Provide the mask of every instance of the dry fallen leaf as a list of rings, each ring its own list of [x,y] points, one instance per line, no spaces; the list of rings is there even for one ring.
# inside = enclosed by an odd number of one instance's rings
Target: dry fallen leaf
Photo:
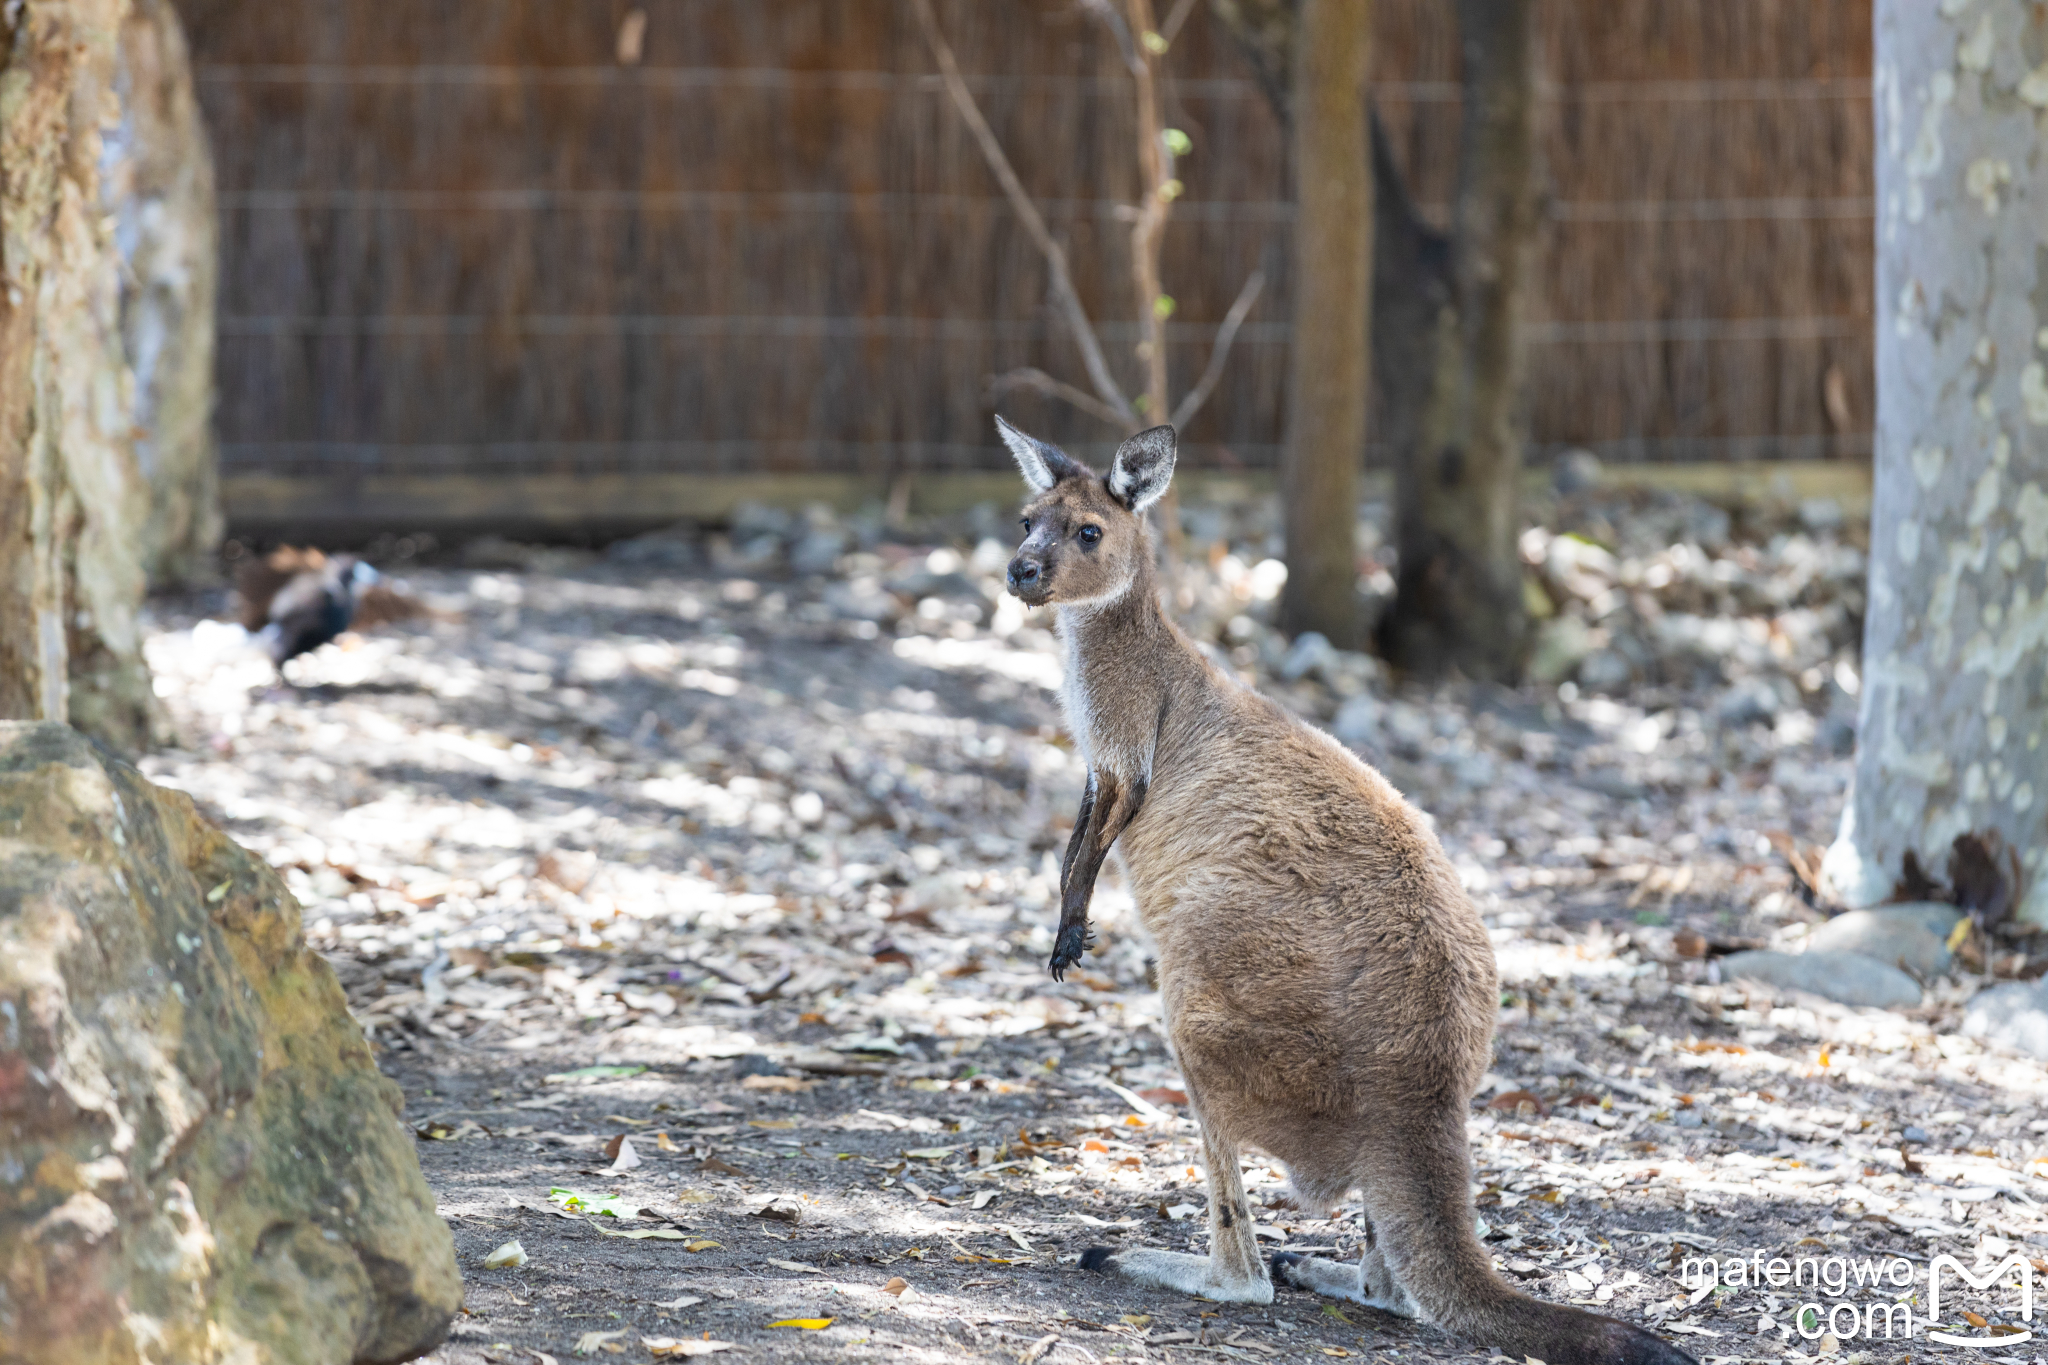
[[[900,1295],[910,1287],[908,1281],[899,1276],[890,1279],[883,1287],[882,1292],[892,1295]]]
[[[695,1253],[722,1248],[722,1243],[713,1240],[700,1238],[686,1242],[683,1249],[690,1252]]]
[[[521,1244],[516,1238],[502,1244],[489,1253],[482,1263],[487,1268],[508,1268],[522,1266],[527,1263],[528,1257]]]
[[[768,1324],[769,1328],[778,1328],[791,1327],[814,1331],[825,1329],[833,1323],[834,1318],[804,1318],[800,1319],[788,1319]]]
[[[653,1134],[658,1151],[673,1152],[680,1150],[677,1144],[673,1142],[665,1130],[658,1130]]]
[[[686,1234],[670,1229],[612,1230],[599,1225],[593,1224],[601,1234],[609,1237],[642,1240],[647,1239],[674,1240],[680,1241],[686,1239]]]
[[[683,1358],[705,1356],[735,1348],[735,1343],[719,1340],[703,1339],[643,1338],[643,1342],[654,1356],[660,1357]]]
[[[825,1274],[823,1270],[815,1266],[800,1262],[780,1259],[768,1258],[765,1262],[772,1266],[797,1273],[810,1274]]]
[[[618,1329],[606,1332],[594,1331],[585,1332],[580,1336],[574,1349],[577,1355],[590,1355],[611,1342],[627,1334],[632,1329]]]
[[[641,1165],[642,1161],[632,1143],[622,1135],[607,1145],[606,1154],[613,1159],[610,1170],[614,1172],[622,1172],[634,1169]]]
[[[994,1190],[983,1190],[975,1193],[971,1203],[971,1208],[977,1210],[983,1209],[993,1200],[997,1197],[999,1192]]]
[[[779,1075],[749,1075],[740,1081],[741,1089],[761,1091],[792,1093],[802,1093],[817,1083],[802,1078]]]

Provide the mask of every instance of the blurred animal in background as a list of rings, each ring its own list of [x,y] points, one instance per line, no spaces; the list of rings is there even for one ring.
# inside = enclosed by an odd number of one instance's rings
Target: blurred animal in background
[[[245,629],[258,636],[282,679],[284,663],[336,640],[344,632],[427,615],[425,604],[383,582],[374,567],[354,555],[328,555],[317,549],[286,546],[244,564],[237,573],[238,616]]]

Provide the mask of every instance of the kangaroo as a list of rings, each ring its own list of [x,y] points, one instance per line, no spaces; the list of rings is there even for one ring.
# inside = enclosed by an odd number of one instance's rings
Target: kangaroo
[[[1499,989],[1490,939],[1423,817],[1380,775],[1334,740],[1215,669],[1161,609],[1144,513],[1167,489],[1177,456],[1174,428],[1160,425],[1126,439],[1106,476],[996,419],[1029,489],[1022,544],[1007,570],[1007,589],[1027,605],[1054,605],[1067,653],[1062,703],[1089,777],[1063,865],[1060,919],[1050,969],[1058,979],[1088,948],[1087,912],[1098,869],[1118,843],[1139,911],[1157,944],[1167,1030],[1201,1131],[1209,1194],[1210,1255],[1091,1247],[1080,1266],[1223,1302],[1270,1303],[1276,1281],[1434,1323],[1483,1345],[1559,1365],[1693,1365],[1693,1357],[1632,1324],[1523,1296],[1500,1280],[1475,1233],[1465,1117],[1489,1060]],[[1286,1164],[1297,1204],[1320,1216],[1360,1186],[1367,1223],[1359,1265],[1276,1252],[1269,1272],[1258,1250],[1237,1157],[1249,1143]]]

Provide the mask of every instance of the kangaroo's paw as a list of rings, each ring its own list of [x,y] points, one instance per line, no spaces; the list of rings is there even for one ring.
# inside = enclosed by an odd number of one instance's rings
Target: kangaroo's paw
[[[1338,1298],[1411,1319],[1420,1316],[1416,1307],[1375,1252],[1368,1251],[1363,1267],[1279,1250],[1271,1258],[1273,1280],[1328,1297]]]
[[[1049,963],[1049,970],[1055,980],[1063,980],[1064,972],[1078,964],[1093,938],[1085,921],[1084,922],[1065,926],[1059,932],[1056,938],[1055,948]]]
[[[1273,1301],[1273,1283],[1264,1273],[1232,1274],[1210,1257],[1145,1248],[1119,1250],[1094,1246],[1083,1253],[1080,1262],[1082,1268],[1116,1275],[1141,1285],[1180,1291],[1222,1302],[1267,1304]]]

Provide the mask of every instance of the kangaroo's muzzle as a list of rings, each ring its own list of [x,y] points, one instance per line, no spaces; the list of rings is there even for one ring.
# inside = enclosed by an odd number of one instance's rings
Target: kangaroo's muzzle
[[[1009,592],[1028,605],[1039,605],[1049,596],[1050,584],[1044,565],[1036,558],[1019,555],[1010,562],[1007,571],[1007,587]]]

